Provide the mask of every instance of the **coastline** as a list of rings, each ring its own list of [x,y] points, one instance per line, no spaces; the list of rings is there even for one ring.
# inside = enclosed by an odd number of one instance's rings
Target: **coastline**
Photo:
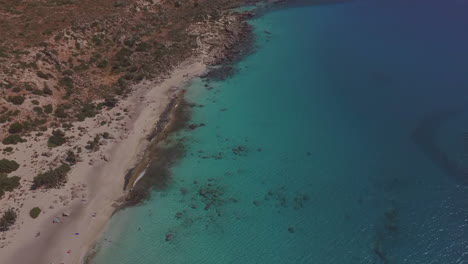
[[[87,259],[111,216],[120,208],[137,204],[146,198],[155,180],[148,177],[139,177],[138,184],[134,184],[141,172],[148,166],[155,155],[163,157],[164,149],[158,147],[158,142],[172,132],[184,126],[182,113],[174,113],[181,109],[186,109],[190,106],[183,99],[183,91],[179,88],[197,76],[212,79],[226,78],[233,74],[232,63],[250,51],[252,36],[251,26],[245,21],[253,16],[252,12],[227,14],[220,19],[224,23],[213,23],[209,21],[196,22],[186,30],[191,34],[197,36],[197,46],[192,55],[170,70],[161,76],[132,85],[130,94],[120,101],[116,107],[98,114],[94,118],[75,123],[67,133],[69,141],[65,144],[51,149],[47,145],[47,137],[52,131],[51,127],[41,136],[36,136],[32,142],[16,145],[16,151],[8,156],[23,165],[16,173],[21,174],[21,187],[5,195],[5,203],[0,205],[0,210],[11,208],[20,208],[17,222],[9,231],[0,233],[0,263],[84,263]],[[71,147],[80,149],[85,146],[97,136],[109,132],[111,136],[99,142],[98,150],[81,153],[67,178],[66,184],[58,189],[47,189],[29,190],[33,176],[66,162],[66,151]],[[29,215],[29,209],[39,206],[42,211],[37,219],[32,219]],[[172,164],[166,163],[164,169],[167,170]],[[53,223],[56,218],[60,218],[60,223]],[[131,190],[125,186],[139,187]],[[171,122],[175,115],[178,120]]]
[[[76,199],[67,206],[44,212],[36,221],[41,222],[30,225],[24,225],[17,232],[8,246],[8,252],[0,255],[0,262],[5,263],[82,263],[89,249],[99,237],[106,224],[119,205],[116,201],[122,202],[125,198],[126,193],[123,189],[125,173],[140,162],[143,152],[149,146],[148,136],[153,129],[157,119],[161,116],[180,86],[206,71],[206,65],[200,60],[191,58],[174,69],[169,77],[160,82],[156,81],[138,84],[133,94],[120,103],[120,107],[129,107],[131,115],[122,131],[121,140],[116,142],[101,152],[91,153],[89,160],[96,159],[98,155],[108,161],[92,162],[80,162],[74,167],[67,186],[78,183],[87,187],[86,199]],[[70,213],[70,217],[62,217],[62,222],[58,224],[52,224],[53,218],[60,216],[65,212]],[[67,189],[55,190],[60,195],[66,195]],[[39,237],[33,237],[37,232],[41,232]],[[44,200],[41,204],[48,204]],[[24,254],[25,250],[29,254]]]

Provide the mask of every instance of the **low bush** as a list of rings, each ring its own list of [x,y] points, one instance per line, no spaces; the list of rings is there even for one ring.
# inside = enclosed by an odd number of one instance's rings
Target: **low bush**
[[[35,207],[31,209],[30,212],[30,217],[34,219],[38,217],[40,215],[41,211],[42,210],[38,207]]]
[[[32,93],[35,95],[43,95],[43,91],[37,88],[33,88]]]
[[[34,113],[35,112],[39,115],[43,113],[43,108],[38,106],[34,107],[33,108]]]
[[[96,66],[99,68],[104,68],[108,65],[108,61],[104,59],[105,60],[101,60],[99,63],[98,62]]]
[[[77,160],[77,157],[75,153],[71,150],[70,149],[67,153],[66,162],[67,162],[71,165],[72,165],[76,164]]]
[[[8,130],[9,133],[12,134],[17,134],[22,132],[24,127],[22,126],[24,125],[18,122],[14,122],[16,123],[11,124]]]
[[[19,96],[10,96],[8,97],[8,101],[16,105],[20,105],[24,102],[25,98],[22,96],[18,95]]]
[[[15,134],[11,135],[10,135],[3,139],[2,143],[5,145],[14,145],[18,143],[26,142],[26,140],[22,139],[19,135]]]
[[[4,150],[4,151],[9,153],[13,152],[13,148],[11,147],[6,147]]]
[[[52,135],[48,140],[48,146],[53,148],[64,144],[66,141],[65,137],[65,133],[59,129],[52,131]]]
[[[62,164],[61,166],[57,168],[40,174],[34,177],[33,182],[31,189],[35,190],[36,189],[41,187],[50,188],[57,188],[59,187],[66,182],[66,177],[67,173],[71,170],[70,166],[66,164]]]
[[[53,109],[52,105],[50,104],[46,105],[44,107],[44,112],[49,114],[52,113]]]
[[[15,223],[17,218],[17,214],[12,208],[9,209],[5,211],[0,219],[0,231],[5,232],[3,231],[8,231],[11,226]]]
[[[54,113],[56,117],[61,118],[67,118],[68,116],[69,115],[65,112],[65,108],[60,106],[56,108]]]
[[[76,116],[79,122],[80,121],[84,121],[87,117],[91,118],[95,116],[96,116],[97,112],[96,111],[96,105],[94,104],[84,104],[82,109],[81,110]]]
[[[7,174],[17,170],[19,168],[19,164],[17,162],[12,160],[8,160],[4,158],[5,159],[0,160],[0,173],[4,173]]]
[[[53,93],[53,92],[50,88],[46,87],[43,88],[43,93],[47,95],[52,95]]]
[[[20,178],[17,176],[9,177],[8,178],[6,174],[0,174],[0,199],[8,190],[8,192],[12,191],[16,188],[20,186]]]
[[[118,101],[115,97],[114,97],[109,96],[105,98],[103,105],[108,106],[106,107],[111,108],[115,107]]]
[[[43,79],[49,80],[47,79],[49,79],[49,75],[44,73],[45,72],[39,71],[37,72],[37,76]]]
[[[62,74],[66,76],[71,76],[75,73],[70,69],[68,69],[62,72]]]
[[[72,78],[68,76],[66,76],[59,80],[59,84],[65,88],[67,96],[70,96],[74,91],[74,82]]]

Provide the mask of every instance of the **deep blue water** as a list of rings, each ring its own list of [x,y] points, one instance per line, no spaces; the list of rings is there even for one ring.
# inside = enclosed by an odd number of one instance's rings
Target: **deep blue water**
[[[468,4],[461,1],[382,0],[378,1],[355,1],[332,5],[305,5],[279,9],[252,20],[256,34],[256,52],[238,63],[239,72],[228,80],[208,83],[214,89],[205,89],[205,80],[194,80],[189,89],[188,100],[204,106],[194,108],[192,123],[207,123],[204,127],[173,135],[187,143],[187,154],[173,169],[172,181],[167,189],[154,191],[151,200],[142,205],[119,212],[112,220],[104,236],[96,262],[100,264],[121,263],[437,263],[468,263],[468,151],[468,33]]]

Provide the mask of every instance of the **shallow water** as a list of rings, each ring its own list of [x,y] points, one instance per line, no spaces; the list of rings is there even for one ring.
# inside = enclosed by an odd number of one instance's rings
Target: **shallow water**
[[[209,82],[210,89],[205,88],[206,80],[194,80],[187,95],[188,100],[204,106],[193,108],[192,122],[206,125],[173,136],[186,142],[187,154],[172,170],[172,180],[166,189],[154,191],[151,199],[142,206],[125,209],[114,216],[105,233],[95,260],[97,264],[123,263],[459,263],[468,263],[468,233],[467,172],[468,90],[468,38],[465,33],[468,5],[460,1],[423,1],[383,0],[379,1],[351,1],[346,4],[299,6],[272,11],[252,21],[256,32],[256,52],[238,63],[239,72],[227,81]]]

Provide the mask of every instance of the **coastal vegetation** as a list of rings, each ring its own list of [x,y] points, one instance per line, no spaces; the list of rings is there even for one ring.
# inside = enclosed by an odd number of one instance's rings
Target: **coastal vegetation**
[[[114,161],[102,153],[82,153],[98,151],[100,147],[111,144],[122,136],[119,130],[128,120],[136,118],[134,105],[119,101],[130,96],[130,92],[140,89],[136,84],[144,80],[155,82],[168,75],[178,65],[193,57],[201,58],[206,64],[218,64],[244,33],[245,17],[239,13],[218,11],[236,6],[237,0],[162,1],[100,0],[92,1],[84,5],[76,1],[19,2],[12,0],[5,0],[0,6],[0,35],[2,39],[0,46],[0,91],[0,141],[5,145],[14,145],[28,141],[27,145],[0,147],[3,156],[20,161],[27,160],[19,176],[9,174],[21,167],[14,160],[0,160],[0,196],[10,199],[8,205],[17,209],[8,209],[6,202],[0,210],[4,212],[0,222],[0,231],[7,231],[15,222],[18,214],[21,219],[39,217],[42,212],[40,208],[48,208],[49,204],[39,204],[33,208],[25,206],[27,199],[33,199],[34,195],[21,196],[27,187],[33,190],[65,187],[71,166],[82,161],[81,155],[90,157],[88,165],[93,165],[96,156],[105,161]],[[0,248],[9,243],[10,234],[6,233],[0,240]],[[54,203],[53,193],[45,191],[41,192]],[[144,95],[143,89],[134,93],[135,97]],[[46,144],[50,148],[57,149],[43,149]],[[168,171],[163,171],[166,178]]]
[[[8,101],[15,105],[19,105],[23,104],[24,100],[25,100],[24,96],[17,95],[19,96],[10,96],[8,97]]]
[[[17,214],[15,210],[11,208],[5,211],[0,219],[0,232],[8,231],[9,230],[11,226],[15,224],[17,218]]]
[[[97,115],[97,107],[96,105],[92,103],[87,103],[89,104],[84,104],[81,110],[76,116],[78,121],[83,121],[87,118],[91,118]]]
[[[5,159],[0,160],[0,173],[2,173],[7,174],[17,170],[19,168],[19,164],[15,161],[11,160],[8,160],[4,158]]]
[[[22,137],[16,134],[12,134],[14,135],[9,135],[3,139],[2,143],[6,145],[14,145],[18,143],[25,142],[27,141],[22,138]]]
[[[88,141],[86,146],[84,147],[88,150],[92,152],[99,150],[99,143],[101,139],[101,137],[98,133],[98,135],[96,135],[92,141]]]
[[[31,218],[35,219],[36,218],[40,215],[41,211],[42,210],[38,207],[35,207],[31,209],[29,214]]]
[[[11,124],[9,129],[8,132],[12,134],[14,134],[21,133],[23,130],[23,124],[19,123],[20,122],[16,122],[12,124]]]
[[[46,105],[43,107],[45,113],[49,114],[52,113],[53,109],[53,106],[50,104]]]
[[[49,188],[57,188],[61,186],[66,182],[66,178],[67,174],[71,169],[71,167],[70,166],[66,164],[62,164],[57,168],[49,170],[34,177],[33,182],[33,184],[30,188],[34,190],[42,187]]]
[[[15,189],[20,186],[20,178],[17,176],[9,177],[8,178],[6,174],[0,173],[0,198],[7,192],[13,191]]]
[[[4,152],[9,153],[13,152],[13,148],[11,147],[7,147],[3,149]]]
[[[239,5],[242,0],[202,0],[189,4],[182,1],[122,1],[117,4],[110,0],[101,0],[81,6],[75,1],[69,1],[66,7],[74,10],[73,14],[66,14],[56,5],[26,3],[23,7],[18,1],[6,0],[9,8],[1,10],[6,14],[0,17],[0,33],[5,41],[0,46],[0,71],[5,77],[0,82],[0,86],[4,91],[3,97],[8,103],[4,106],[13,107],[8,115],[0,111],[0,123],[17,122],[21,124],[31,113],[45,118],[46,123],[59,122],[81,121],[94,116],[102,110],[102,106],[113,107],[130,91],[130,85],[145,79],[152,79],[167,73],[176,65],[193,55],[197,46],[196,33],[190,33],[191,27],[197,23],[212,24],[213,30],[223,34],[232,34],[234,26],[226,20],[217,26],[213,22],[223,20],[222,11]],[[25,27],[20,27],[30,20],[47,21],[57,21],[51,24],[45,23],[29,24]],[[10,128],[0,126],[0,135],[4,138],[9,135],[1,134],[2,130],[6,131]],[[10,138],[7,144],[15,144],[21,141]],[[232,45],[219,42],[222,49]],[[97,105],[93,102],[105,100]],[[214,54],[217,59],[220,54]],[[31,104],[25,103],[27,99]]]
[[[61,130],[59,129],[52,131],[52,136],[49,137],[48,142],[48,146],[52,148],[55,147],[63,145],[66,141],[65,137],[65,133]]]

